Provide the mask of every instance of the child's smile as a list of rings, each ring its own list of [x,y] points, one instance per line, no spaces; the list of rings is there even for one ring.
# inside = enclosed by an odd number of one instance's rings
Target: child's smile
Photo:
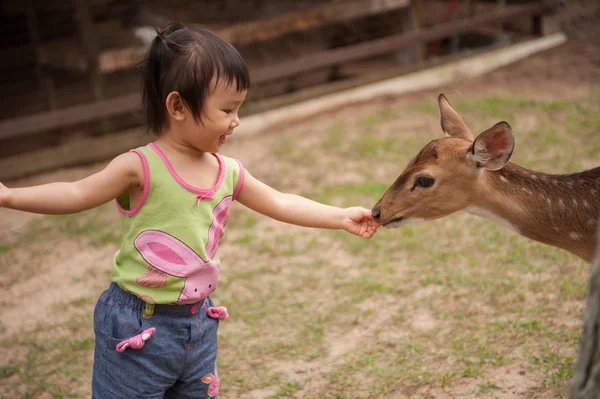
[[[219,138],[220,145],[224,145],[226,143],[226,139],[227,135],[221,135]]]

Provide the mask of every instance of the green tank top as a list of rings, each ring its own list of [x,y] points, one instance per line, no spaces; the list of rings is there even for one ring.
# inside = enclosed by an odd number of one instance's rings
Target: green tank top
[[[118,286],[152,304],[186,304],[199,302],[216,289],[219,275],[219,259],[216,255],[219,239],[224,233],[230,213],[230,207],[243,186],[244,168],[239,161],[213,153],[219,163],[219,175],[214,187],[207,189],[195,188],[181,179],[171,166],[168,160],[155,144],[151,144],[131,151],[140,156],[144,169],[144,185],[142,197],[135,209],[130,209],[128,192],[116,199],[121,219],[122,243],[113,260],[112,279]]]

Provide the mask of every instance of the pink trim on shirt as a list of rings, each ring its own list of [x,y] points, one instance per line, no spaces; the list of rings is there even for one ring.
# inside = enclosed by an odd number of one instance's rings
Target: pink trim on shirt
[[[239,160],[236,159],[237,164],[238,162],[240,172],[237,184],[233,194],[233,199],[234,201],[237,197],[243,186],[245,174],[245,170],[242,164]]]
[[[149,167],[148,162],[145,156],[141,150],[133,149],[129,151],[136,153],[140,157],[143,166],[144,174],[144,179],[143,192],[139,202],[137,206],[132,210],[127,210],[122,207],[119,202],[117,197],[115,200],[118,210],[124,215],[129,217],[134,215],[140,211],[142,207],[145,203],[148,197],[150,181],[150,171]]]
[[[165,165],[173,177],[181,186],[187,190],[196,194],[199,194],[203,197],[210,197],[213,193],[217,191],[221,184],[225,175],[225,163],[221,156],[217,153],[213,154],[217,159],[219,163],[219,175],[215,186],[209,189],[203,189],[192,186],[185,182],[176,172],[171,165],[169,161],[164,154],[155,143],[150,143],[149,145],[162,160]]]

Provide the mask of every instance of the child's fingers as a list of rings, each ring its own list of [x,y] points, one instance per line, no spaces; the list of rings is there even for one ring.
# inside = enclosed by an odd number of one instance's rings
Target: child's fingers
[[[360,222],[366,219],[367,220],[373,220],[372,214],[372,210],[362,207],[350,207],[352,208],[347,208],[347,215],[353,220],[357,222]]]
[[[373,221],[369,219],[365,220],[364,219],[361,227],[362,227],[357,235],[364,238],[371,238],[375,233],[377,229],[377,224]]]

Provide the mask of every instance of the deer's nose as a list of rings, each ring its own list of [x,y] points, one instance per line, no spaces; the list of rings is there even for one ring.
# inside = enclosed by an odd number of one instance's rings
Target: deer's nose
[[[372,210],[372,216],[375,221],[379,223],[381,214],[380,212],[380,208],[379,206],[375,206]]]

